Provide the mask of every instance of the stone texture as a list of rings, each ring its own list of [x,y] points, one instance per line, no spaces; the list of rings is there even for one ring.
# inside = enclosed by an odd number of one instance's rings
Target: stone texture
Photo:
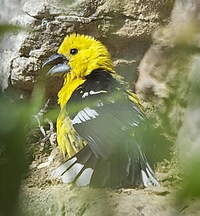
[[[23,13],[22,8],[22,6],[26,0],[0,0],[1,9],[0,14],[0,21],[3,22],[7,22],[7,21],[12,19],[14,17],[19,15],[19,14]]]
[[[157,109],[157,117],[159,120],[161,125],[166,128],[167,133],[175,137],[178,135],[177,144],[178,153],[182,156],[181,164],[190,161],[190,157],[200,153],[199,134],[199,103],[195,102],[199,100],[199,96],[190,91],[194,87],[194,82],[199,85],[199,62],[200,57],[199,53],[200,43],[200,33],[199,29],[200,19],[200,2],[195,0],[187,1],[177,0],[171,15],[171,21],[169,25],[156,31],[153,36],[153,44],[143,58],[139,66],[139,70],[140,74],[136,85],[137,93],[148,103],[153,104]]]
[[[0,89],[6,89],[8,86],[8,80],[12,66],[12,62],[19,54],[20,44],[21,46],[22,42],[26,36],[26,34],[22,33],[18,33],[12,34],[8,33],[5,37],[1,38],[0,45],[1,46],[0,53],[0,68],[1,66],[0,75]],[[0,14],[0,23],[19,24],[23,25],[24,26],[29,25],[32,19],[31,17],[25,15],[22,9],[23,3],[24,5],[25,0],[0,0],[1,9]],[[23,14],[24,18],[23,18],[20,23],[19,17]]]
[[[136,68],[139,62],[150,43],[150,35],[160,25],[167,22],[172,5],[168,0],[162,1],[150,0],[152,1],[137,0],[131,1],[125,0],[121,1],[117,0],[113,0],[107,1],[103,0],[99,1],[89,0],[76,1],[34,0],[28,0],[23,7],[24,14],[15,18],[15,22],[24,25],[29,25],[33,31],[27,32],[17,49],[10,52],[10,56],[13,52],[17,53],[14,57],[10,57],[9,64],[6,63],[7,78],[11,72],[11,85],[15,88],[31,92],[35,78],[43,61],[49,56],[56,51],[59,45],[67,33],[75,32],[92,35],[103,42],[110,50],[114,60],[117,61],[117,71],[123,75],[133,84],[137,78]],[[55,84],[55,89],[59,88]],[[117,60],[122,60],[121,62]]]

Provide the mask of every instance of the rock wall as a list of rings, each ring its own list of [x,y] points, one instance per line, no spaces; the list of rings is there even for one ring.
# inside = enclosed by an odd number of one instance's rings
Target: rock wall
[[[137,92],[147,103],[154,104],[157,109],[157,117],[167,132],[175,137],[178,135],[177,146],[183,162],[190,161],[189,157],[193,157],[194,153],[200,154],[199,133],[199,111],[198,94],[192,90],[195,86],[199,86],[199,63],[200,57],[199,53],[200,41],[200,34],[199,27],[200,21],[199,17],[200,11],[200,2],[195,0],[187,1],[177,0],[173,9],[171,17],[171,22],[166,27],[158,29],[153,36],[153,43],[150,48],[146,53],[139,66],[139,78],[136,86]]]
[[[11,62],[14,57],[14,52],[16,52],[16,44],[15,38],[13,41],[13,35],[6,35],[8,36],[3,39],[1,38],[0,45],[0,88],[4,89],[8,87],[8,78],[10,74],[10,72]],[[0,0],[0,8],[1,6],[0,15],[0,24],[3,23],[15,23],[15,21],[16,17],[23,13],[22,9],[23,3],[24,5],[25,0]]]
[[[54,53],[65,36],[69,33],[74,32],[92,35],[103,42],[110,50],[118,72],[122,74],[133,85],[137,78],[137,67],[141,59],[151,42],[151,33],[161,25],[167,23],[172,6],[172,1],[166,0],[159,1],[155,0],[146,1],[142,0],[134,0],[130,1],[126,0],[102,0],[98,1],[92,0],[71,1],[35,0],[26,1],[23,8],[24,14],[14,18],[14,22],[26,26],[30,26],[30,32],[20,33],[14,36],[10,36],[5,40],[4,44],[13,44],[12,47],[7,47],[2,56],[3,61],[2,66],[4,69],[4,89],[6,86],[6,80],[9,74],[11,81],[11,85],[15,88],[25,91],[31,91],[33,87],[34,81],[44,59]],[[55,89],[50,91],[54,95],[59,87],[58,79],[54,82],[52,79],[50,89]]]

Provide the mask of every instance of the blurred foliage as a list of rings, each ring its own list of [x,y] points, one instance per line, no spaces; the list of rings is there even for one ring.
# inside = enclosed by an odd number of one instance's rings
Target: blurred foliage
[[[178,192],[178,196],[177,198],[178,202],[182,203],[182,201],[186,201],[191,200],[194,198],[200,198],[200,174],[199,170],[200,164],[200,142],[199,144],[200,136],[200,118],[197,116],[200,116],[200,78],[199,74],[200,62],[200,56],[196,57],[192,64],[190,78],[190,88],[188,102],[188,106],[186,110],[190,115],[190,119],[183,122],[188,125],[186,128],[190,126],[190,130],[188,130],[188,134],[185,134],[182,138],[183,143],[186,140],[187,143],[184,145],[189,145],[188,153],[186,148],[182,153],[183,160],[181,161],[184,166],[183,168],[183,181],[181,185],[181,189]]]
[[[25,162],[25,149],[26,137],[31,127],[33,127],[33,116],[39,109],[41,105],[43,97],[43,92],[41,88],[37,87],[33,94],[32,100],[26,101],[19,100],[19,94],[16,98],[16,93],[12,91],[6,92],[1,92],[1,85],[0,88],[0,120],[1,124],[0,133],[0,216],[6,216],[19,215],[18,208],[18,198],[20,187],[21,180],[24,173],[28,165]],[[14,32],[26,29],[18,26],[6,24],[0,24],[0,40],[7,32]]]
[[[181,67],[174,67],[174,69],[178,71],[179,79],[176,75],[177,83],[179,84],[174,87],[175,93],[174,98],[170,99],[169,103],[173,101],[182,106],[184,112],[182,117],[181,128],[179,127],[177,133],[178,133],[177,146],[176,145],[177,151],[176,157],[178,158],[179,165],[178,167],[181,174],[182,180],[176,188],[176,202],[178,209],[182,208],[183,209],[189,206],[193,203],[195,199],[200,200],[200,174],[199,170],[200,164],[200,94],[200,54],[199,39],[200,35],[199,26],[199,22],[197,16],[190,21],[189,13],[188,20],[179,26],[177,26],[176,32],[176,37],[174,38],[175,46],[173,50],[173,54],[177,56],[176,60]],[[185,104],[181,103],[182,101],[178,100],[181,93],[185,96],[184,100]],[[179,57],[185,54],[186,58],[185,60]],[[191,3],[194,8],[198,6],[194,4],[196,3]],[[184,4],[189,4],[189,2],[185,1]]]
[[[200,198],[200,174],[199,170],[200,164],[200,159],[198,154],[197,157],[193,156],[193,157],[186,167],[184,167],[183,181],[181,184],[181,188],[178,193],[178,202],[182,203],[182,201],[186,201],[195,198]]]
[[[15,25],[5,24],[0,24],[0,38],[4,35],[9,32],[17,32],[23,30],[28,30],[23,27]]]
[[[20,182],[22,175],[25,169],[24,164],[24,148],[26,131],[25,126],[28,122],[29,116],[29,110],[27,110],[28,107],[24,104],[16,104],[9,101],[7,97],[0,97],[0,122],[3,123],[0,132],[0,138],[1,136],[0,143],[1,152],[0,167],[0,202],[1,204],[0,215],[13,215],[13,212],[16,211],[17,196],[18,196]]]
[[[0,123],[1,121],[0,135],[1,139],[0,140],[0,215],[16,215],[17,200],[20,186],[20,182],[26,168],[25,164],[25,149],[26,137],[31,127],[33,127],[33,122],[32,118],[33,114],[37,111],[41,104],[41,94],[37,89],[37,93],[35,93],[32,101],[16,102],[13,98],[12,92],[8,93],[5,93],[0,96]]]

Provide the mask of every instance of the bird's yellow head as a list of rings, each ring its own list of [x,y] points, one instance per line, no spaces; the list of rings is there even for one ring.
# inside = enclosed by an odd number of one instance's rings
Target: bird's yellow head
[[[77,78],[83,78],[88,75],[94,70],[100,68],[104,69],[108,71],[113,72],[113,64],[109,53],[105,46],[100,42],[94,39],[93,37],[84,35],[74,34],[65,37],[64,41],[63,41],[58,50],[58,53],[50,57],[44,64],[45,66],[47,65],[51,67],[48,73],[51,74],[70,74],[70,77]]]
[[[71,69],[70,73],[71,72],[74,76],[79,77],[84,77],[91,73],[94,69],[101,68],[109,71],[113,71],[113,64],[109,53],[105,46],[100,42],[96,40],[92,37],[83,35],[75,34],[71,34],[65,38],[58,50],[58,53],[64,55],[69,61],[69,66]]]
[[[64,103],[63,100],[67,101],[66,100],[66,96],[68,98],[75,89],[84,82],[86,76],[96,69],[102,69],[106,70],[110,72],[114,72],[113,65],[110,55],[108,51],[104,45],[90,36],[75,34],[67,35],[64,40],[60,46],[57,53],[52,56],[44,63],[43,68],[47,67],[48,71],[48,74],[53,75],[64,74],[65,79],[63,87],[58,95],[60,104]]]

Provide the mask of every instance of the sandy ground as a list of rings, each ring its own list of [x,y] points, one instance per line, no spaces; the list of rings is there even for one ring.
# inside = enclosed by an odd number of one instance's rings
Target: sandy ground
[[[94,189],[86,187],[79,188],[72,185],[63,184],[57,180],[52,179],[51,172],[60,164],[63,159],[55,143],[55,133],[51,131],[48,139],[44,138],[40,138],[40,141],[31,144],[32,148],[32,161],[29,167],[29,171],[25,177],[21,191],[21,202],[22,215],[29,216],[78,216],[122,216],[120,215],[134,216],[196,216],[200,215],[200,203],[197,201],[193,201],[189,203],[181,203],[180,205],[176,205],[176,190],[179,186],[181,180],[179,176],[178,171],[174,162],[165,161],[158,164],[157,171],[156,173],[160,183],[160,187],[154,187],[143,189],[119,189],[115,190],[107,189]]]
[[[22,194],[22,204],[23,214],[29,216],[43,216],[51,215],[60,216],[107,216],[122,216],[120,215],[134,216],[198,216],[200,211],[199,201],[193,201],[192,203],[183,205],[178,207],[175,206],[175,196],[174,192],[164,190],[167,188],[152,188],[136,190],[137,189],[121,189],[117,190],[103,189],[79,188],[68,185],[58,184],[59,185],[49,186],[45,188],[31,187],[33,188],[23,187]]]

